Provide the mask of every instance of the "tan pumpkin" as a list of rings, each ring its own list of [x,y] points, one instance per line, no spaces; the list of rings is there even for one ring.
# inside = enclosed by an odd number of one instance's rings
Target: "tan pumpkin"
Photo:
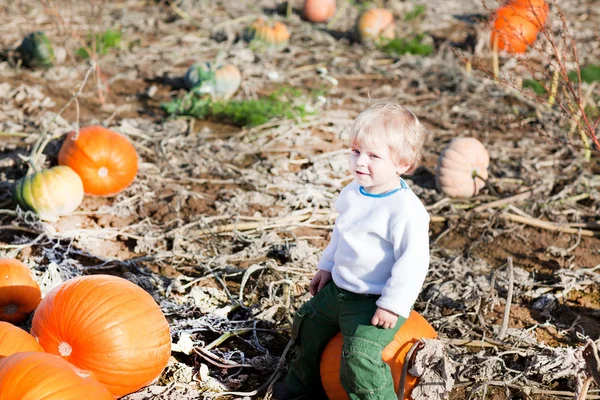
[[[5,321],[13,323],[20,323],[24,321],[33,310],[37,307],[41,300],[41,290],[32,273],[28,266],[15,259],[9,258],[0,258],[0,321]]]
[[[278,51],[283,49],[288,45],[290,37],[290,33],[285,24],[278,21],[267,21],[262,18],[260,18],[255,21],[245,30],[244,35],[245,40],[249,42],[256,43],[263,46],[268,50]]]
[[[195,89],[200,94],[204,93],[209,94],[212,98],[228,100],[232,97],[241,85],[242,76],[238,68],[231,64],[227,64],[219,66],[215,66],[208,62],[196,63],[190,66],[187,71],[184,78],[184,85],[189,90]]]
[[[160,308],[150,294],[135,284],[120,277],[105,275],[92,275],[79,277],[68,280],[56,287],[47,294],[37,308],[32,323],[31,333],[39,342],[47,353],[59,355],[77,367],[91,374],[115,396],[123,396],[138,390],[158,377],[167,364],[171,351],[171,341],[169,325]]]
[[[393,39],[395,36],[395,25],[394,18],[391,12],[385,9],[377,8],[365,11],[361,14],[358,19],[355,26],[355,36],[357,41],[362,43],[370,41],[376,41],[382,39]]]
[[[5,400],[79,400],[83,399],[104,400],[114,400],[110,392],[99,383],[66,361],[55,355],[41,352],[20,352],[6,357],[0,360],[0,399]]]
[[[391,368],[395,391],[398,392],[401,374],[406,355],[414,343],[423,338],[436,338],[437,334],[434,328],[416,311],[412,311],[409,317],[401,327],[390,344],[382,351],[382,358]],[[321,382],[329,400],[348,400],[348,397],[341,383],[340,376],[341,359],[343,340],[341,333],[337,333],[327,344],[322,354],[320,368]],[[404,393],[400,398],[406,400],[411,400],[410,393],[419,381],[409,374],[405,382]]]
[[[489,153],[483,144],[478,140],[474,138],[467,138],[463,137],[453,139],[442,152],[439,156],[435,174],[437,187],[443,193],[451,197],[458,197],[467,198],[476,195],[485,185],[485,181],[488,177],[489,157]]]
[[[303,17],[307,20],[311,22],[318,23],[326,22],[334,16],[336,9],[336,0],[305,0],[302,12]]]
[[[24,330],[8,322],[0,321],[0,359],[16,353],[25,352],[44,352],[42,346],[35,340],[36,339]]]

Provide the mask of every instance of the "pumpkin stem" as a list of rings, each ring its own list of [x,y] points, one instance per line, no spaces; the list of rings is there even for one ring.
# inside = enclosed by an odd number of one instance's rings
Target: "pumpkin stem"
[[[108,176],[108,169],[105,167],[101,167],[98,171],[98,176],[102,178]]]
[[[478,171],[474,169],[471,174],[474,181],[477,178],[481,179],[484,183],[486,187],[490,190],[495,197],[502,198],[502,197],[489,182],[489,181],[480,176],[477,172]]]
[[[10,305],[6,305],[3,310],[3,313],[7,315],[11,315],[15,314],[18,310],[18,306],[14,304],[8,304]]]
[[[73,94],[67,102],[55,115],[48,124],[33,146],[27,161],[30,166],[28,173],[28,175],[34,172],[39,172],[40,170],[36,163],[40,155],[50,141],[63,135],[62,133],[57,135],[51,135],[49,132],[51,127],[56,120],[73,101],[77,101],[83,90],[91,73],[95,70],[95,65],[93,62],[92,65],[87,71],[83,81],[77,92]]]
[[[66,342],[61,342],[58,347],[59,352],[60,356],[65,357],[70,356],[72,352],[72,347]]]

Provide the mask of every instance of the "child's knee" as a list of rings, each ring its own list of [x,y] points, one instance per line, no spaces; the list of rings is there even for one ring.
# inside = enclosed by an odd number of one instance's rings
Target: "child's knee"
[[[382,359],[382,355],[383,347],[377,343],[361,337],[347,337],[344,341],[340,372],[341,383],[347,391],[357,394],[374,395],[386,389],[389,385],[393,385],[391,374],[389,367]]]
[[[295,313],[293,320],[292,331],[292,339],[295,341],[298,337],[305,322],[307,318],[311,318],[315,315],[315,310],[309,302],[305,302]]]

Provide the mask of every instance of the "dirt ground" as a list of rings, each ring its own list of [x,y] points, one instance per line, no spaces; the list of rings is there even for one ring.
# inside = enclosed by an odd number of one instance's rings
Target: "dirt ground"
[[[350,33],[363,1],[338,1],[339,14],[331,24],[311,24],[300,17],[301,0],[295,1],[291,16],[285,17],[285,4],[273,0],[171,1],[131,0],[79,2],[66,0],[22,1],[0,3],[0,255],[19,258],[35,270],[44,291],[73,276],[100,273],[118,274],[140,285],[155,297],[171,324],[174,347],[170,364],[158,381],[125,399],[269,398],[269,381],[285,371],[284,354],[294,310],[308,299],[308,284],[335,220],[333,201],[348,181],[346,140],[353,118],[374,100],[394,100],[413,110],[428,129],[422,166],[406,180],[430,211],[431,269],[415,309],[437,330],[453,367],[454,386],[449,399],[573,399],[583,376],[583,367],[575,362],[585,342],[600,339],[600,156],[595,148],[587,161],[581,140],[562,114],[541,105],[476,69],[470,73],[457,51],[471,51],[486,66],[491,60],[486,24],[475,19],[496,2],[434,0],[427,2],[391,0],[380,2],[397,17],[396,34],[405,38],[421,32],[435,50],[430,56],[392,55],[353,41]],[[77,127],[95,124],[106,126],[130,138],[139,155],[139,172],[132,186],[112,198],[86,196],[78,211],[55,222],[40,221],[17,208],[10,198],[10,187],[28,172],[26,157],[45,130],[54,136],[42,153],[45,167],[53,166],[64,135]],[[287,86],[299,91],[292,100],[311,111],[307,116],[274,120],[256,127],[239,127],[214,118],[168,117],[159,105],[184,95],[180,79],[193,61],[218,59],[238,66],[244,79],[233,99],[259,98]],[[477,137],[490,152],[489,186],[471,199],[450,199],[435,189],[435,167],[442,149],[455,136]],[[599,11],[593,0],[564,0],[559,6],[577,41],[581,66],[599,61]],[[285,22],[291,33],[290,44],[281,52],[264,52],[239,39],[244,26],[261,15]],[[19,66],[14,50],[28,32],[43,31],[53,40],[57,60],[52,68],[32,70]],[[122,43],[97,59],[97,69],[73,54],[90,32],[102,32],[110,28],[122,32]],[[514,288],[506,335],[497,340],[505,309],[509,281],[507,259],[514,261]],[[526,76],[529,71],[505,54],[500,56],[501,74]],[[533,50],[525,61],[532,69],[551,75],[544,53]],[[533,195],[485,209],[485,204],[529,190]],[[426,4],[425,12],[413,21],[402,18],[419,4]],[[558,35],[560,22],[553,4],[549,31]],[[587,104],[600,105],[600,91],[592,85]],[[568,232],[535,226],[530,221],[545,221]],[[600,398],[600,390],[593,385],[588,398]],[[69,103],[84,81],[80,94]]]

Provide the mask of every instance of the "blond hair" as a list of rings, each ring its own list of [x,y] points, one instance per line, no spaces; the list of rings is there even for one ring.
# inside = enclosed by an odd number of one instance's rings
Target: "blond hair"
[[[349,143],[352,147],[353,143],[368,143],[374,140],[380,140],[387,144],[393,161],[398,164],[407,164],[411,166],[404,174],[409,174],[415,171],[420,162],[422,149],[425,138],[425,131],[415,114],[404,107],[393,103],[376,103],[359,114],[355,120],[350,133]]]

